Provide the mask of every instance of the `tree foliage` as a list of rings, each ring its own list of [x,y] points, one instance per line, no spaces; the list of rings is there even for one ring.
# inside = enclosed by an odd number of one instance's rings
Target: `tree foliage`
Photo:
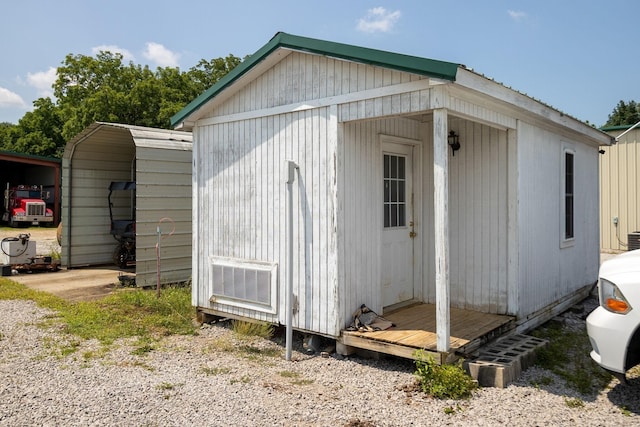
[[[207,61],[203,59],[187,72],[182,72],[177,68],[159,66],[156,70],[131,62],[125,65],[122,54],[103,51],[94,56],[68,54],[57,71],[57,77],[52,87],[56,102],[49,98],[41,98],[35,101],[33,111],[26,113],[16,125],[0,122],[0,149],[45,156],[61,157],[67,141],[95,121],[102,121],[160,128],[170,128],[170,118],[201,93],[214,84],[240,63],[241,59],[232,55]]]
[[[633,125],[640,122],[640,104],[638,104],[633,100],[626,103],[621,100],[614,109],[612,113],[608,116],[608,120],[605,126],[614,126]]]

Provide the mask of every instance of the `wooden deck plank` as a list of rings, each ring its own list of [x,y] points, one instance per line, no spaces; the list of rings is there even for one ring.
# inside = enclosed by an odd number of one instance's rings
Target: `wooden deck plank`
[[[436,317],[435,304],[418,304],[385,313],[384,317],[394,323],[395,327],[382,331],[365,332],[355,331],[343,331],[342,341],[346,345],[371,350],[403,357],[413,358],[414,350],[423,349],[433,353],[437,353]],[[450,328],[450,352],[463,351],[465,347],[502,328],[513,321],[513,317],[490,314],[456,308],[452,308]]]

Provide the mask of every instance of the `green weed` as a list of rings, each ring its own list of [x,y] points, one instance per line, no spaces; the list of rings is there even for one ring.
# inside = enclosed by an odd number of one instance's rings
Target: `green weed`
[[[162,390],[172,390],[178,386],[182,385],[184,384],[174,384],[166,382],[163,382],[156,386],[157,389]]]
[[[415,362],[416,368],[415,374],[422,391],[433,397],[441,399],[462,399],[471,397],[473,391],[478,387],[476,382],[467,374],[462,366],[462,361],[456,364],[436,364],[432,356],[422,350],[418,350],[415,354],[416,358]]]
[[[580,408],[585,406],[585,404],[583,400],[579,398],[565,398],[565,404],[570,408]]]
[[[279,349],[273,348],[259,348],[254,346],[248,345],[243,345],[239,347],[238,346],[237,350],[239,354],[251,360],[256,360],[262,357],[278,357],[281,353]]]
[[[298,385],[308,385],[313,383],[314,381],[310,379],[308,379],[300,378],[300,374],[298,372],[292,371],[282,371],[278,374],[283,377],[291,379],[291,384]]]
[[[245,375],[238,379],[232,379],[230,382],[230,384],[234,384],[239,383],[248,384],[252,381],[250,376],[246,375]]]

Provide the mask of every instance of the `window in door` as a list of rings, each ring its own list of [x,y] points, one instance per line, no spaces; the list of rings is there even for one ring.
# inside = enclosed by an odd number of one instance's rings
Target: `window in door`
[[[384,164],[384,228],[405,227],[406,225],[407,202],[406,197],[406,157],[396,155],[384,154],[383,158]]]

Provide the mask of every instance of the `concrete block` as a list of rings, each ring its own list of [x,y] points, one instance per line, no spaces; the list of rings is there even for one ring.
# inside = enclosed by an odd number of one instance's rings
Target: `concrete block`
[[[504,388],[510,383],[518,379],[521,374],[521,368],[519,360],[515,359],[508,360],[506,359],[500,359],[495,361],[482,360],[478,360],[468,363],[468,370],[472,378],[476,379],[481,386],[486,387],[491,387]]]
[[[547,344],[546,340],[520,334],[516,334],[504,338],[479,350],[479,356],[466,364],[467,370],[472,377],[477,380],[480,385],[487,387],[496,387],[503,388],[520,377],[522,372],[535,363],[535,352]]]

